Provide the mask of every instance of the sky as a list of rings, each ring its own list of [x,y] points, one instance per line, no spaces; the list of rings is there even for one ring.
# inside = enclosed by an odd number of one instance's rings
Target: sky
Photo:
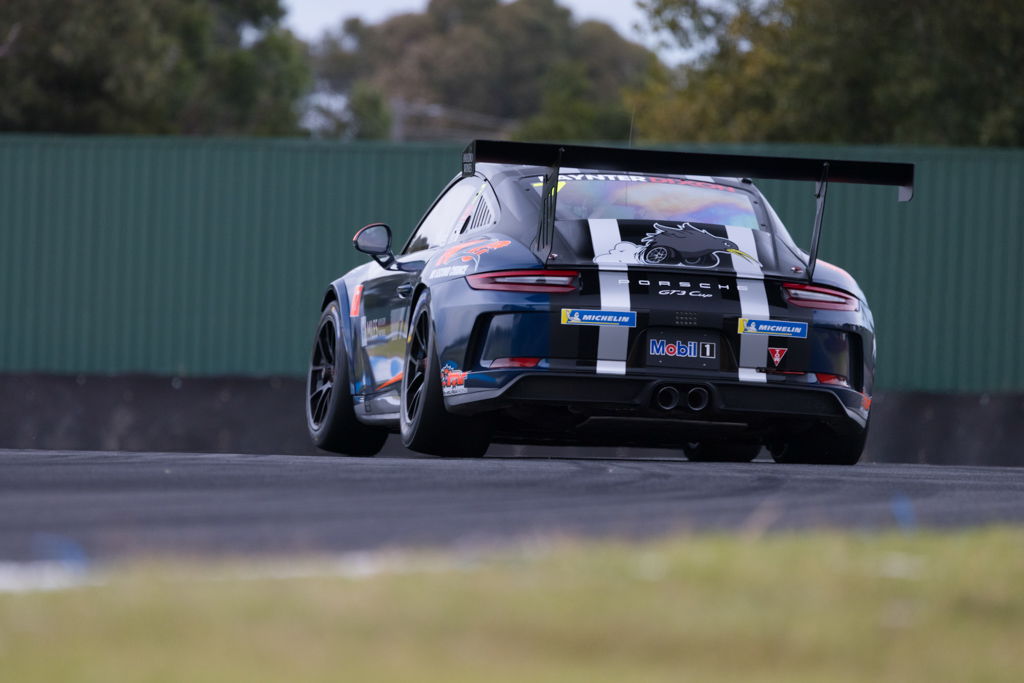
[[[358,16],[368,23],[377,23],[391,15],[407,12],[423,12],[429,0],[283,0],[288,12],[285,23],[301,38],[308,40],[318,37],[325,28],[336,28],[344,17]],[[634,0],[558,0],[559,4],[569,8],[576,20],[597,19],[612,25],[625,38],[652,47],[654,42],[635,29],[635,23],[643,24],[644,14],[637,8]]]

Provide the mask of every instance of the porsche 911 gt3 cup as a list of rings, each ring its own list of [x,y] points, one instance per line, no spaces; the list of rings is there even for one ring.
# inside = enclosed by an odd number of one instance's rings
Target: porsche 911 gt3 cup
[[[913,196],[913,165],[906,164],[679,153],[561,145],[476,141],[465,150],[462,172],[445,187],[400,249],[393,249],[391,228],[378,222],[355,234],[354,247],[374,259],[332,282],[323,299],[308,378],[306,412],[311,438],[322,450],[355,455],[374,455],[390,432],[399,432],[407,448],[436,455],[481,456],[491,443],[628,445],[679,448],[694,460],[746,461],[766,446],[776,461],[852,464],[859,460],[867,433],[875,371],[875,336],[870,308],[857,282],[846,271],[816,258],[829,182],[897,185],[901,202]],[[817,208],[810,252],[797,248],[777,214],[750,178],[815,181]]]

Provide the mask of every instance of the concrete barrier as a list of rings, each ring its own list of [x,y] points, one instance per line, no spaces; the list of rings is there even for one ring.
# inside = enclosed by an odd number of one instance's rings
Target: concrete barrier
[[[119,375],[111,376],[10,374],[0,376],[0,447],[34,449],[278,453],[315,453],[306,433],[303,414],[303,383],[293,378],[260,378],[216,377],[184,378],[141,375]]]
[[[296,378],[106,376],[14,374],[0,376],[0,448],[37,449],[213,452],[318,454],[308,441],[303,414],[304,384]],[[1024,466],[1024,394],[966,394],[892,393],[876,395],[864,462],[908,462],[947,465]],[[673,455],[673,451],[655,450],[599,449],[617,457]],[[496,445],[489,452],[492,456],[521,454],[521,447]],[[576,449],[545,447],[544,455],[574,457]],[[401,446],[394,437],[386,445],[386,453],[401,453]]]

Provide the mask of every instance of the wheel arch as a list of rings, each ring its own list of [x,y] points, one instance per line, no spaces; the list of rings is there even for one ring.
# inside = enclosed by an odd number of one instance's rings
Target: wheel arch
[[[407,309],[405,324],[406,326],[406,330],[411,330],[412,320],[412,316],[421,296],[430,289],[425,282],[419,281],[416,285],[410,298],[410,303]],[[433,315],[431,315],[431,321],[433,325]]]
[[[324,294],[320,307],[321,312],[326,309],[329,304],[334,301],[344,300],[344,297],[339,296],[338,290],[334,283],[332,283]]]
[[[350,395],[356,396],[356,383],[365,383],[365,379],[358,370],[354,361],[355,355],[355,328],[351,314],[350,299],[347,286],[343,279],[338,279],[331,283],[323,295],[320,311],[325,310],[332,301],[338,303],[342,340],[344,345],[347,365]]]

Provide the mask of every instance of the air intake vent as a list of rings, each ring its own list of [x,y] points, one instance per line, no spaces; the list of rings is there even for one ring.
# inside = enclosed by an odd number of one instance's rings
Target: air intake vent
[[[469,227],[469,230],[474,230],[489,225],[493,222],[493,218],[487,202],[480,200]]]

